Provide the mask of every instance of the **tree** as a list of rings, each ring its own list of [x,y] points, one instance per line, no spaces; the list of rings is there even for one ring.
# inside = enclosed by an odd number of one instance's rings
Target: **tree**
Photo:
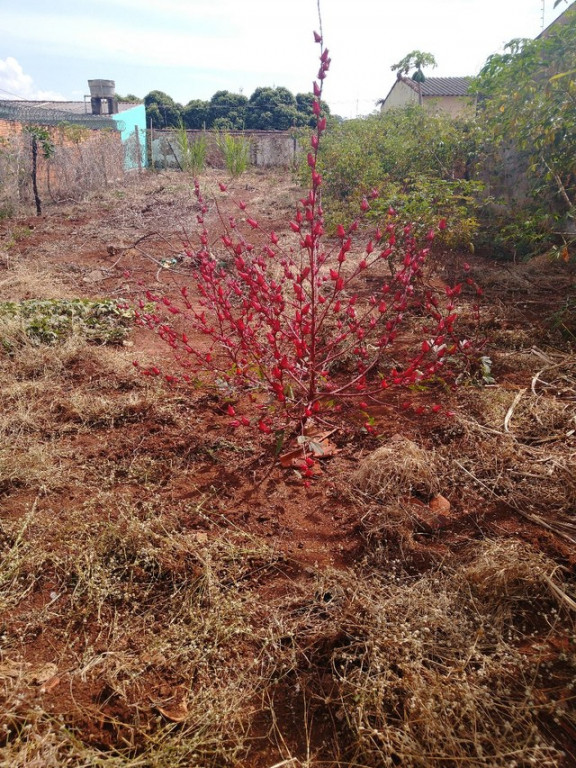
[[[298,125],[314,127],[317,119],[315,115],[314,116],[313,106],[315,98],[312,92],[300,93],[296,94],[296,107],[299,114],[299,120]],[[322,114],[330,117],[330,112],[329,105],[322,100],[321,105]]]
[[[215,93],[212,97],[209,104],[209,127],[224,128],[228,130],[241,130],[245,128],[246,121],[248,98],[242,94],[233,93],[226,90],[222,90]]]
[[[54,154],[55,148],[48,129],[39,125],[30,125],[25,128],[30,137],[32,154],[32,168],[31,173],[33,189],[37,215],[41,217],[42,211],[42,205],[38,189],[37,178],[37,164],[39,149],[46,160],[50,159]]]
[[[178,104],[168,95],[162,91],[154,90],[145,96],[144,101],[146,112],[147,122],[157,129],[172,127],[178,127],[182,120],[182,106]]]
[[[250,97],[248,115],[246,127],[253,129],[268,130],[286,130],[301,123],[295,96],[287,89],[283,87],[272,88],[268,87],[258,87]]]
[[[404,75],[408,75],[411,70],[415,70],[411,77],[417,84],[418,88],[419,104],[422,105],[422,90],[421,85],[425,80],[425,76],[422,69],[429,66],[436,67],[437,63],[433,54],[416,50],[408,54],[402,59],[391,67],[392,72],[398,70],[398,79]]]
[[[127,95],[123,96],[117,93],[115,97],[119,103],[142,103],[143,99],[133,94],[129,93]]]
[[[246,128],[260,130],[286,130],[292,127],[315,126],[316,118],[313,107],[315,96],[311,93],[302,93],[295,96],[285,87],[258,87],[249,99],[245,95],[223,90],[217,91],[208,102],[197,99],[191,100],[183,107],[162,91],[151,91],[144,99],[148,123],[157,129],[177,127],[182,124],[189,129],[242,130]],[[328,105],[323,100],[321,106],[323,114],[328,116],[330,112]]]
[[[189,129],[202,129],[210,126],[210,102],[199,100],[190,100],[182,110],[182,120],[185,127]]]
[[[572,23],[561,24],[551,30],[548,36],[531,40],[513,40],[505,47],[506,53],[490,56],[474,84],[479,104],[479,116],[484,133],[484,145],[488,161],[494,168],[512,156],[519,167],[515,174],[517,180],[520,175],[526,180],[535,200],[535,205],[541,209],[548,207],[570,217],[575,215],[576,192],[576,11],[570,11]]]

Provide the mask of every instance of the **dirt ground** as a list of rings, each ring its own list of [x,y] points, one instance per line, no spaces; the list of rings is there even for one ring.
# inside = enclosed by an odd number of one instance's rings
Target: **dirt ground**
[[[423,766],[576,765],[576,636],[574,632],[576,541],[576,265],[542,258],[524,264],[498,263],[474,254],[439,254],[439,280],[465,260],[483,289],[480,332],[486,336],[491,379],[468,381],[445,395],[451,418],[402,409],[404,393],[395,392],[382,404],[335,414],[325,431],[330,448],[309,485],[294,468],[279,464],[269,438],[248,429],[232,430],[226,408],[214,393],[140,378],[132,361],[166,361],[166,347],[143,329],[134,328],[119,345],[90,345],[74,339],[52,347],[30,343],[1,351],[3,449],[0,455],[0,535],[5,561],[0,608],[0,697],[4,697],[3,765],[239,765],[251,767],[418,765]],[[355,624],[379,604],[369,591],[421,588],[423,578],[440,580],[429,598],[418,592],[422,615],[443,591],[443,578],[459,582],[468,579],[454,606],[477,589],[494,629],[498,624],[515,659],[531,676],[529,716],[523,715],[516,758],[495,739],[493,750],[440,746],[401,748],[382,732],[395,717],[408,721],[410,675],[405,671],[385,695],[405,702],[381,713],[374,701],[364,720],[337,686],[359,674],[365,663],[348,661],[363,637],[365,659],[375,657],[378,642]],[[183,279],[181,256],[196,217],[195,198],[182,173],[146,175],[80,203],[48,207],[45,215],[0,221],[0,302],[61,298],[136,299],[143,284],[163,287]],[[230,196],[243,199],[264,225],[285,237],[299,191],[288,173],[251,173],[229,184]],[[192,584],[202,596],[205,618],[196,656],[175,632]],[[256,682],[248,695],[239,674],[255,660],[268,685],[265,702]],[[173,753],[150,757],[162,737],[174,739],[174,728],[181,730]],[[454,670],[442,656],[438,681],[448,697]],[[417,598],[385,615],[400,625]],[[199,718],[220,695],[224,703],[208,724]],[[253,713],[247,726],[229,703],[244,696],[244,714]],[[214,190],[223,173],[211,170],[203,182]],[[486,681],[494,701],[503,701],[498,682]],[[385,691],[373,676],[362,691]],[[450,611],[436,635],[450,632]],[[343,609],[337,621],[330,612],[335,604]],[[434,393],[412,395],[426,403]],[[365,430],[366,412],[376,433]],[[509,718],[502,707],[496,721]]]

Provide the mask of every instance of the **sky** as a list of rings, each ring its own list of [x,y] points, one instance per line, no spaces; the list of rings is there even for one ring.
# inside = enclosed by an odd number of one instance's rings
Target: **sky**
[[[209,100],[216,91],[225,90],[250,96],[258,86],[286,87],[294,94],[310,91],[318,69],[319,47],[314,43],[313,32],[320,29],[317,0],[48,0],[0,0],[0,97],[45,100],[83,100],[88,90],[88,79],[114,79],[119,95],[133,94],[141,98],[154,89],[163,91],[182,104],[194,99]],[[491,54],[502,52],[504,44],[515,38],[535,37],[570,5],[564,1],[554,10],[554,0],[321,0],[322,33],[332,61],[323,94],[333,113],[346,118],[373,113],[377,100],[385,97],[395,81],[391,67],[413,49],[433,53],[438,66],[425,72],[429,76],[476,75]]]

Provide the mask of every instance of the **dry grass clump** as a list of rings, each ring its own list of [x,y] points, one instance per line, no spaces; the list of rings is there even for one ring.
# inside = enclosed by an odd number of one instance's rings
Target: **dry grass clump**
[[[561,573],[557,565],[544,555],[521,541],[503,539],[494,541],[488,540],[478,545],[476,556],[471,562],[460,569],[459,574],[471,596],[481,604],[483,612],[489,609],[495,630],[504,631],[512,629],[515,621],[520,621],[523,625],[538,619],[538,613],[545,610],[548,620],[552,622],[556,621],[559,587],[554,587],[555,577]]]
[[[0,665],[3,741],[0,745],[0,765],[46,765],[173,766],[184,768],[220,768],[243,765],[249,750],[248,736],[261,683],[258,630],[252,620],[260,613],[254,584],[278,562],[276,554],[257,540],[241,534],[207,535],[203,532],[184,534],[167,526],[167,519],[124,506],[115,518],[94,518],[84,509],[56,518],[50,530],[36,514],[24,531],[14,532],[11,550],[18,553],[18,561],[0,578],[7,595],[2,607],[12,606],[12,622],[4,637]],[[29,645],[35,647],[38,636],[60,650],[51,657],[49,679],[25,659]],[[32,552],[38,567],[32,580],[26,576]],[[65,703],[53,709],[53,696]]]
[[[20,447],[19,451],[15,454],[14,443],[4,444],[0,449],[0,494],[15,488],[31,489],[40,494],[44,494],[62,487],[64,481],[63,472],[73,456],[72,452],[61,449],[52,440],[45,443],[30,443],[27,448]]]
[[[472,415],[487,426],[511,435],[517,440],[528,443],[561,441],[570,436],[570,430],[576,430],[576,409],[573,404],[576,393],[576,370],[572,359],[563,357],[560,363],[542,367],[542,362],[532,356],[530,368],[534,375],[528,380],[527,385],[513,390],[500,388],[478,389],[474,391],[461,390],[460,401],[468,415]]]
[[[576,409],[573,402],[552,397],[527,395],[520,399],[510,419],[509,429],[520,439],[527,442],[551,442],[555,439],[562,440],[566,438],[571,430],[576,430]]]
[[[14,301],[31,297],[38,298],[52,298],[56,296],[63,298],[74,298],[72,292],[55,276],[54,271],[44,266],[40,259],[27,259],[11,254],[8,260],[7,267],[0,280],[0,300]]]
[[[436,453],[422,448],[412,441],[401,436],[396,436],[385,444],[378,448],[361,461],[356,471],[352,474],[351,485],[362,494],[384,500],[390,500],[413,494],[429,497],[440,490],[438,474],[438,461]]]
[[[11,352],[0,358],[3,377],[10,376],[17,380],[35,379],[51,375],[55,377],[66,377],[66,373],[78,365],[93,365],[92,361],[98,358],[98,350],[89,346],[85,338],[80,335],[73,335],[67,338],[63,343],[52,346],[32,343],[25,335],[20,339],[22,343],[11,344],[13,336],[5,338]],[[7,319],[5,323],[7,327],[14,323],[13,319]],[[16,335],[22,332],[14,328]]]
[[[463,408],[457,413],[451,427],[453,438],[451,443],[442,447],[447,482],[456,487],[472,483],[482,495],[487,495],[492,500],[500,499],[521,513],[544,513],[549,523],[561,515],[569,525],[574,525],[574,505],[576,501],[576,475],[573,469],[572,425],[574,417],[568,402],[561,399],[541,398],[525,391],[513,393],[496,389],[478,392],[475,396],[462,399]]]
[[[0,490],[5,492],[11,488],[30,488],[44,494],[77,477],[80,481],[74,447],[61,439],[65,436],[97,426],[116,425],[136,420],[155,407],[163,408],[162,395],[153,383],[137,383],[135,375],[120,355],[113,362],[105,349],[88,346],[83,338],[74,336],[54,347],[38,346],[28,343],[14,350],[13,354],[0,356]],[[112,375],[111,368],[114,363],[119,371],[117,375]],[[81,384],[75,382],[78,375],[82,375]]]
[[[44,547],[36,547],[30,537],[30,531],[36,520],[37,516],[36,503],[31,508],[22,519],[11,523],[0,520],[0,611],[4,611],[13,607],[26,598],[34,590],[39,575],[43,570],[49,557]]]
[[[506,609],[518,628],[512,635],[502,623],[501,608],[486,582],[486,593],[472,595],[468,589],[475,581],[475,569],[482,569],[488,548],[481,548],[464,573],[448,568],[415,580],[388,581],[358,573],[323,575],[315,588],[282,608],[283,619],[269,653],[276,666],[271,675],[270,701],[278,708],[280,697],[290,697],[292,717],[300,719],[300,730],[308,736],[309,750],[297,756],[311,766],[324,764],[328,729],[338,765],[371,768],[402,765],[408,768],[422,768],[469,765],[504,768],[535,765],[556,768],[563,766],[563,754],[540,720],[544,714],[565,717],[568,701],[544,706],[551,685],[557,684],[558,699],[571,695],[561,690],[573,678],[568,658],[556,654],[563,671],[555,670],[554,684],[543,660],[552,658],[544,637],[539,651],[522,652],[521,616],[525,618],[526,605],[558,625],[561,611],[551,611],[550,591],[535,588],[537,576],[529,581],[521,564],[518,577],[509,572],[508,585],[517,584],[517,593]],[[511,571],[514,558],[520,554],[515,548],[505,554],[503,544],[498,555]],[[553,564],[538,560],[543,574],[553,573]],[[282,722],[277,718],[278,742],[283,743]],[[563,620],[569,632],[573,624],[566,616]],[[496,567],[497,554],[493,552],[491,563]]]

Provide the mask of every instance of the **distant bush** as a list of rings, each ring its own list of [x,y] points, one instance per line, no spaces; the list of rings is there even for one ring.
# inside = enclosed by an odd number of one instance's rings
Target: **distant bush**
[[[480,195],[482,183],[469,179],[474,150],[474,133],[468,123],[443,115],[432,115],[416,106],[332,125],[320,152],[319,161],[325,184],[324,196],[329,214],[328,224],[333,225],[356,209],[363,197],[377,189],[379,197],[370,214],[374,218],[380,217],[391,207],[400,210],[402,218],[422,232],[428,231],[441,217],[447,218],[450,226],[437,241],[448,247],[471,247],[478,228],[478,210],[482,204]]]

